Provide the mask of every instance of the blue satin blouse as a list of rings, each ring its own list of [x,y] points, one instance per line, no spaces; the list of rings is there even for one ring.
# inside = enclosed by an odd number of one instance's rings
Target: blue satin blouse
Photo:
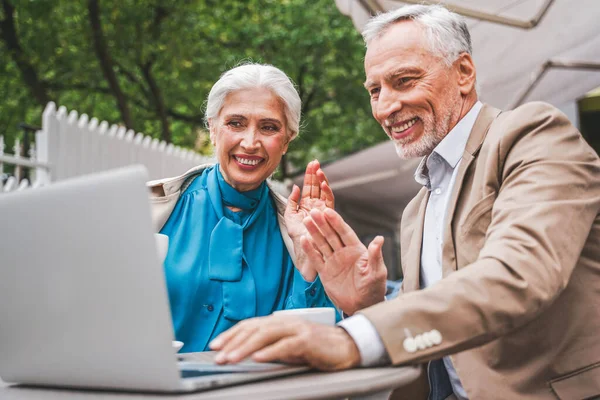
[[[161,232],[169,237],[169,248],[165,262],[165,273],[176,340],[184,342],[183,353],[207,350],[208,343],[219,334],[246,318],[268,315],[277,310],[310,307],[334,307],[328,298],[318,277],[314,282],[306,282],[294,266],[281,236],[275,206],[265,183],[255,190],[247,192],[238,192],[223,179],[217,164],[205,170],[185,189]],[[232,212],[226,205],[242,208],[241,212]]]

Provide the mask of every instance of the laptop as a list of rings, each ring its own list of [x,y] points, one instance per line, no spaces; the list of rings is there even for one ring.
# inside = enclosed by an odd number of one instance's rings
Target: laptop
[[[173,330],[163,268],[159,260],[152,228],[146,183],[148,177],[144,166],[134,166],[59,182],[45,187],[0,195],[0,376],[5,382],[47,386],[153,392],[189,392],[297,373],[308,369],[280,364],[262,364],[249,361],[234,366],[218,366],[213,361],[213,352],[177,354],[172,347]]]

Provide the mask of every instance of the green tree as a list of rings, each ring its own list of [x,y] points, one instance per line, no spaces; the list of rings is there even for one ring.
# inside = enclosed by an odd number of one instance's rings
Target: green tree
[[[340,14],[332,0],[250,0],[243,1],[207,0],[160,1],[156,0],[44,0],[0,0],[0,132],[11,133],[19,121],[39,125],[42,108],[50,100],[87,114],[184,146],[207,152],[207,137],[203,129],[203,103],[212,85],[224,71],[243,61],[270,63],[284,70],[296,83],[303,102],[303,128],[299,137],[292,145],[280,172],[280,177],[288,176],[314,157],[324,160],[335,158],[385,139],[370,115],[367,93],[362,86],[364,48],[362,40],[349,19]]]

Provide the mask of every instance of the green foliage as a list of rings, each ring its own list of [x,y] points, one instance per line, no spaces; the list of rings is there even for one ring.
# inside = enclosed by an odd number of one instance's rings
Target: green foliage
[[[332,159],[386,139],[370,115],[368,96],[362,85],[364,48],[362,40],[349,19],[339,13],[333,0],[250,0],[242,1],[220,0],[98,0],[102,33],[114,72],[131,114],[131,128],[158,137],[169,138],[176,144],[205,151],[209,148],[202,124],[203,104],[211,86],[225,70],[247,60],[272,64],[284,70],[296,83],[303,100],[303,129],[299,137],[290,147],[287,163],[301,168],[308,160],[318,157],[322,160]],[[49,98],[62,105],[113,123],[123,123],[123,115],[117,104],[116,96],[104,74],[94,44],[94,38],[87,1],[55,0],[0,0],[14,7],[14,21],[22,54],[16,55],[5,40],[0,40],[0,132],[10,135],[19,121],[39,126],[43,104],[32,93],[32,85],[25,78],[16,58],[21,57],[32,67]],[[0,22],[10,17],[0,8]],[[164,105],[161,120],[160,101]]]

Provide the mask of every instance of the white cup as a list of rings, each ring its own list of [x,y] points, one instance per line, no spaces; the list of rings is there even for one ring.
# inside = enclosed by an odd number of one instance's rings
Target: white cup
[[[169,237],[163,234],[155,233],[157,234],[154,234],[158,256],[161,263],[164,263],[165,260],[167,255],[169,244]]]
[[[172,343],[173,350],[177,353],[183,347],[184,343],[180,341],[177,341],[173,340]]]
[[[331,307],[322,307],[318,308],[305,308],[282,310],[277,311],[273,312],[273,315],[284,316],[290,316],[297,317],[313,322],[331,326],[335,325],[336,321],[336,316],[335,309]]]

